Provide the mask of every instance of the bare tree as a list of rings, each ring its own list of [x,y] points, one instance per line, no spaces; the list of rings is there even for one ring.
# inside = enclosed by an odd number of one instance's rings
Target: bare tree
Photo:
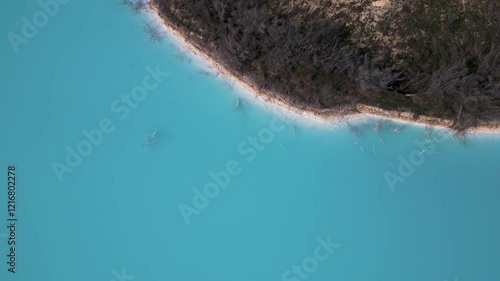
[[[213,8],[214,8],[217,15],[217,16],[221,22],[224,21],[226,12],[227,1],[223,0],[213,0]]]
[[[347,126],[350,132],[354,134],[356,138],[360,139],[361,138],[361,134],[358,128],[355,127],[351,125],[349,121],[346,121]]]
[[[144,31],[148,37],[151,42],[156,43],[162,40],[162,36],[163,32],[159,27],[151,23],[145,23],[144,30]]]
[[[243,108],[246,103],[243,99],[239,98],[237,98],[235,106],[235,110],[239,111],[240,110]]]
[[[124,5],[130,8],[134,13],[138,13],[147,9],[147,4],[146,0],[135,0],[137,1],[129,0],[123,0],[119,3],[122,5]]]
[[[377,134],[380,133],[381,130],[383,129],[385,122],[384,120],[379,120],[375,125],[374,129]]]

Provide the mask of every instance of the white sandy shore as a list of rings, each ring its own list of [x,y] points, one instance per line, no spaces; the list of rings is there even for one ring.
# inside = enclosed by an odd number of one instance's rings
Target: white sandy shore
[[[241,94],[248,96],[260,106],[286,119],[294,119],[295,121],[308,123],[314,125],[324,125],[330,128],[338,128],[345,121],[356,123],[366,121],[371,118],[387,119],[386,120],[418,126],[428,126],[429,124],[374,114],[359,113],[355,114],[351,114],[342,118],[338,115],[332,112],[327,111],[319,113],[312,110],[301,109],[287,102],[258,89],[250,83],[236,76],[228,69],[223,65],[216,61],[208,54],[186,39],[184,35],[167,21],[161,17],[156,8],[151,3],[148,5],[151,18],[162,26],[164,30],[171,38],[174,43],[181,49],[185,49],[191,53],[193,59],[200,68],[210,72],[210,69],[214,69],[226,79],[234,81]],[[495,129],[483,127],[479,127],[471,131],[474,135],[485,135],[500,134],[500,128]],[[451,131],[447,126],[432,125],[433,128]]]

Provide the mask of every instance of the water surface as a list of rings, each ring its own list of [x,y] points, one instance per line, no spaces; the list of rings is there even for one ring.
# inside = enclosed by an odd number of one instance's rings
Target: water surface
[[[17,185],[17,225],[16,274],[7,272],[8,246],[4,236],[0,236],[1,280],[29,281],[148,280],[241,280],[318,280],[391,281],[496,280],[500,279],[500,185],[500,153],[498,137],[476,138],[462,144],[450,138],[437,142],[439,132],[433,132],[430,138],[435,148],[422,152],[415,141],[424,143],[429,139],[424,128],[407,126],[399,133],[394,131],[396,124],[386,123],[378,134],[374,129],[377,119],[354,125],[359,137],[345,126],[339,128],[300,121],[261,107],[220,79],[200,72],[200,66],[167,38],[156,44],[151,43],[143,32],[145,17],[132,14],[126,7],[107,1],[71,1],[60,8],[16,54],[7,36],[10,31],[21,35],[22,17],[30,19],[42,8],[34,1],[5,1],[0,4],[2,79],[0,167],[6,171],[8,165],[16,165]],[[186,222],[179,210],[180,203],[193,208],[194,189],[201,190],[213,181],[209,173],[227,170],[228,163],[238,163],[238,175],[230,176],[230,183]],[[97,129],[103,121],[112,128],[82,161],[59,179],[53,168],[54,161],[66,166],[67,146],[74,150],[86,138],[81,131]],[[126,116],[116,107],[125,105],[121,95],[131,95],[149,74],[148,67],[167,73]],[[319,240],[329,238],[340,246],[306,276],[286,272],[313,255]],[[0,221],[7,226],[7,187],[4,183],[0,203]],[[141,143],[151,131],[158,131],[157,141],[146,149]],[[252,148],[249,138],[260,135],[268,142]],[[413,166],[403,175],[397,172],[403,158]],[[385,178],[389,174],[401,177],[392,187]],[[3,226],[0,235],[8,233]]]

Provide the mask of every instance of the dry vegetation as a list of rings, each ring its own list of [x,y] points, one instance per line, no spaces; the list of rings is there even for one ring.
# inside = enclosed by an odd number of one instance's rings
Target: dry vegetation
[[[395,1],[337,0],[151,0],[163,16],[185,34],[192,42],[205,50],[238,74],[247,78],[260,88],[278,95],[296,105],[321,109],[348,107],[354,108],[356,102],[393,110],[404,110],[424,115],[455,120],[454,127],[458,132],[474,126],[480,122],[499,121],[500,114],[500,0],[401,0]]]

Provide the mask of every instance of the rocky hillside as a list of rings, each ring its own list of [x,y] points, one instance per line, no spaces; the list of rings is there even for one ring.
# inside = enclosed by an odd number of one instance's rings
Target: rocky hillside
[[[423,115],[451,120],[455,129],[462,130],[490,121],[499,121],[500,114],[500,0],[401,0],[397,1],[305,0],[150,0],[166,20],[183,32],[188,39],[234,71],[250,80],[260,88],[281,97],[298,106],[321,109],[343,107],[356,108],[356,104],[361,103],[385,109],[414,112],[416,117]]]

